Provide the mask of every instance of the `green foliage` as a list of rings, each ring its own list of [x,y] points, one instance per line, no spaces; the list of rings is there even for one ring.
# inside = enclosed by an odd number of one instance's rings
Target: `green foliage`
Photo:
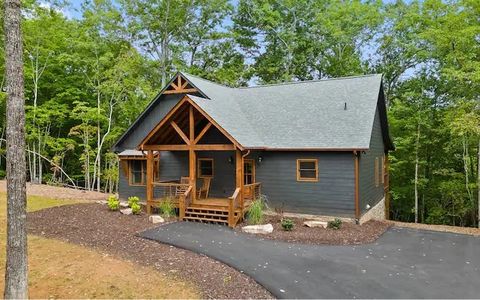
[[[174,207],[172,199],[169,197],[168,197],[164,199],[160,202],[159,207],[159,208],[161,212],[164,217],[168,218],[174,215]]]
[[[257,225],[263,223],[264,213],[263,211],[265,206],[264,201],[265,200],[261,197],[257,199],[253,201],[253,202],[249,208],[247,214],[247,222],[252,225]]]
[[[131,207],[135,205],[135,204],[139,204],[139,198],[135,196],[132,196],[128,198],[128,203],[129,207],[133,208]]]
[[[110,210],[115,211],[119,210],[120,206],[120,202],[118,198],[116,196],[112,195],[108,198],[107,204]]]
[[[141,205],[138,203],[134,202],[135,203],[132,203],[131,207],[133,215],[134,214],[140,214],[141,210]]]
[[[327,224],[327,228],[333,229],[336,230],[341,229],[342,225],[342,223],[343,223],[341,219],[337,218],[336,217],[333,221],[329,221]]]
[[[283,229],[283,230],[288,231],[292,231],[294,227],[294,223],[291,219],[287,219],[285,218],[281,220],[281,225]]]

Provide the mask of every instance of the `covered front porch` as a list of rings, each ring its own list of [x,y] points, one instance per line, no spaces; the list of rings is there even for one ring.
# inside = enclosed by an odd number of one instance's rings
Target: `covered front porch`
[[[232,227],[242,220],[251,203],[261,195],[261,184],[255,181],[252,162],[247,157],[249,152],[244,149],[210,117],[186,96],[185,96],[148,135],[139,146],[139,150],[147,151],[146,176],[146,204],[148,213],[152,213],[152,208],[160,206],[163,201],[169,201],[179,210],[179,220],[206,221],[222,223]],[[162,173],[162,168],[173,168],[162,164],[162,155],[173,155],[183,156],[176,167],[181,170],[176,178],[166,178]]]

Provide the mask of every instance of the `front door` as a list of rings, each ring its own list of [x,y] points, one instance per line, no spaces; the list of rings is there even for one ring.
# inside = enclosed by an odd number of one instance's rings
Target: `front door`
[[[245,159],[244,162],[244,185],[255,183],[255,164],[253,159]]]

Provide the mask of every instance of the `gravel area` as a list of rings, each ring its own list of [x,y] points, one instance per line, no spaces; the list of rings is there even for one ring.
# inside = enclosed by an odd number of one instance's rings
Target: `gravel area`
[[[37,184],[27,183],[27,194],[30,195],[45,197],[56,199],[73,200],[104,200],[108,198],[108,194],[92,191],[88,191],[77,189],[46,185],[44,184]],[[6,192],[6,180],[0,180],[0,192]]]
[[[290,218],[295,224],[292,231],[284,231],[281,225],[281,216],[277,215],[265,215],[263,224],[271,223],[274,229],[271,234],[264,234],[260,235],[262,238],[307,244],[324,245],[324,244],[333,245],[353,245],[371,243],[378,239],[391,225],[391,223],[371,220],[362,225],[358,225],[343,221],[341,229],[336,230],[327,228],[325,229],[320,227],[310,228],[303,225],[303,222],[307,220],[302,218]],[[242,226],[249,225],[244,222],[235,228],[236,231],[241,231]]]
[[[87,203],[50,208],[28,214],[28,227],[29,233],[94,248],[108,254],[127,259],[139,264],[153,267],[163,273],[178,276],[182,279],[191,281],[201,290],[203,298],[272,298],[271,294],[249,277],[222,263],[202,255],[185,250],[151,241],[136,236],[137,233],[157,226],[149,222],[145,214],[128,216],[109,211],[105,205]]]

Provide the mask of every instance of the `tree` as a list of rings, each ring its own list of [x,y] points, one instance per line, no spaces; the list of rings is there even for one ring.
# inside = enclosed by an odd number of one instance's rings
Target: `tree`
[[[5,25],[6,47],[7,117],[7,233],[7,248],[4,297],[8,299],[28,299],[28,275],[26,213],[26,176],[25,143],[24,81],[23,66],[23,53],[21,27],[21,0],[5,0],[5,4],[4,27]]]

